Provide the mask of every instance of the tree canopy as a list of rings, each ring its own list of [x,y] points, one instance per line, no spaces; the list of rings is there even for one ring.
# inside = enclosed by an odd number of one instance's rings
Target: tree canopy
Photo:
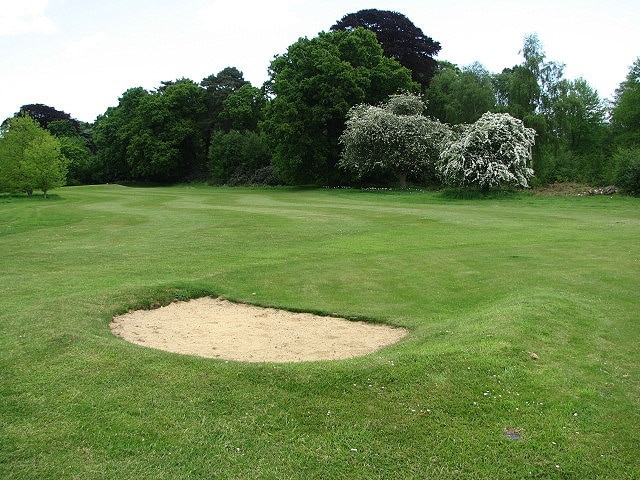
[[[48,129],[53,122],[66,121],[74,129],[76,134],[80,132],[80,125],[78,121],[71,117],[71,115],[65,112],[43,104],[29,104],[22,106],[16,116],[27,115],[37,122],[43,128]]]
[[[116,179],[126,179],[167,182],[183,181],[205,169],[206,149],[203,128],[203,121],[206,112],[205,101],[205,91],[192,81],[187,79],[182,79],[165,85],[154,92],[148,92],[140,87],[128,90],[121,98],[118,106],[108,109],[106,114],[96,121],[96,143],[100,149],[99,157],[107,168],[106,176]]]
[[[461,126],[456,139],[446,145],[441,154],[438,169],[444,184],[455,187],[469,187],[483,189],[497,188],[503,186],[528,187],[533,173],[531,166],[531,149],[535,142],[535,130],[525,127],[522,121],[504,113],[486,113],[474,124]]]
[[[185,78],[161,82],[154,91],[138,87],[125,90],[115,107],[111,107],[92,124],[77,121],[69,114],[38,102],[22,106],[15,118],[26,115],[54,136],[67,163],[67,184],[131,181],[177,182],[206,180],[222,183],[265,178],[271,183],[330,185],[387,184],[394,174],[397,181],[407,174],[413,182],[422,168],[391,167],[387,160],[403,156],[396,151],[366,170],[364,162],[347,169],[345,149],[356,150],[355,140],[340,142],[346,126],[361,120],[371,127],[386,124],[392,136],[405,129],[406,143],[412,141],[409,126],[399,127],[410,116],[429,116],[465,132],[487,112],[509,114],[537,132],[532,157],[536,185],[567,181],[603,185],[635,177],[640,135],[640,57],[634,62],[612,101],[603,101],[585,79],[564,79],[564,64],[548,60],[537,34],[525,35],[521,49],[522,61],[495,74],[476,62],[464,67],[435,59],[441,45],[423,33],[404,14],[370,8],[346,15],[329,29],[313,38],[301,38],[270,63],[268,81],[260,87],[251,86],[238,68],[230,66],[197,82]],[[420,92],[427,107],[425,112],[401,113],[395,108],[411,108],[409,101],[400,102],[402,92]],[[436,179],[433,166],[427,168],[422,181]],[[419,119],[412,128],[419,130],[426,121]],[[48,151],[55,145],[47,140],[42,147]],[[382,138],[371,137],[371,148]]]
[[[33,119],[27,115],[22,115],[11,119],[3,125],[0,138],[0,192],[23,192],[31,195],[34,190],[42,190],[45,198],[50,190],[64,185],[66,180],[66,160],[62,154],[59,140],[53,136]]]
[[[437,64],[433,57],[437,55],[441,48],[441,44],[428,36],[403,14],[393,11],[366,9],[354,13],[348,14],[331,27],[331,31],[344,30],[351,30],[361,27],[374,32],[378,41],[382,46],[385,55],[394,59],[411,71],[413,80],[421,85],[424,90],[429,84],[435,72]]]
[[[441,141],[447,137],[448,128],[439,122],[424,116],[424,104],[418,96],[407,94],[391,95],[388,101],[380,106],[373,106],[362,104],[351,108],[347,116],[346,128],[340,139],[343,149],[339,167],[353,172],[359,177],[374,173],[389,173],[396,176],[401,188],[406,186],[407,177],[420,178],[429,168],[433,168],[439,155]]]
[[[625,80],[621,83],[616,92],[611,119],[614,141],[617,147],[613,160],[615,167],[614,178],[617,185],[625,192],[640,197],[640,57],[638,57],[631,66]]]
[[[262,89],[246,84],[241,87],[226,97],[222,103],[222,110],[217,114],[223,131],[228,131],[232,130],[243,131],[257,131],[259,122],[263,120],[266,103],[266,99]]]
[[[618,144],[625,146],[640,146],[640,57],[638,57],[630,68],[625,80],[620,85],[616,91],[614,106],[612,113],[612,123]]]
[[[427,110],[429,114],[443,122],[451,124],[472,123],[477,120],[480,116],[488,111],[496,111],[496,93],[492,76],[480,63],[475,63],[467,67],[461,68],[448,62],[439,62],[438,68],[425,95],[427,102]]]
[[[216,74],[210,75],[202,80],[199,84],[206,90],[207,120],[206,130],[213,131],[221,129],[228,130],[228,119],[220,116],[224,109],[224,103],[227,98],[245,86],[251,86],[249,82],[244,79],[242,72],[235,67],[226,67]]]
[[[608,127],[606,123],[605,107],[598,95],[583,79],[569,80],[563,78],[564,64],[547,60],[541,43],[536,34],[526,35],[521,51],[523,62],[496,75],[495,82],[498,102],[497,111],[506,112],[517,118],[522,119],[525,125],[536,130],[536,144],[533,150],[533,161],[537,182],[546,183],[569,181],[600,183],[605,182],[610,168],[607,164],[608,150]]]
[[[383,56],[382,49],[373,32],[360,28],[347,31],[323,32],[313,39],[302,38],[288,48],[286,53],[275,58],[270,67],[271,79],[267,86],[272,99],[267,105],[263,127],[273,145],[273,162],[279,175],[287,182],[293,184],[331,184],[340,182],[339,173],[335,167],[338,160],[340,150],[338,140],[344,129],[345,116],[351,106],[361,103],[378,103],[391,94],[403,90],[415,90],[418,86],[412,82],[410,72],[393,59]]]

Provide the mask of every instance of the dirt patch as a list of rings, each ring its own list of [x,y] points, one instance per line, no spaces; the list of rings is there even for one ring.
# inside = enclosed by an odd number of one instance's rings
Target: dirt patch
[[[534,194],[552,196],[576,196],[592,188],[588,185],[579,183],[556,183],[533,189]]]
[[[604,195],[609,196],[617,194],[619,189],[614,185],[610,185],[602,187],[590,187],[589,185],[576,183],[560,183],[558,184],[552,184],[534,189],[533,193],[538,195],[557,196],[591,196]]]
[[[110,326],[113,333],[132,343],[171,352],[215,358],[253,362],[289,362],[342,359],[365,355],[397,342],[409,332],[405,329],[303,313],[298,313],[234,303],[218,298],[205,297],[185,302],[177,302],[157,309],[132,311],[114,318]]]

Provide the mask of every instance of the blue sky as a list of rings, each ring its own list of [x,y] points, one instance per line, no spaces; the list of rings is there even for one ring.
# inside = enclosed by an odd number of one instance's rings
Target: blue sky
[[[197,81],[228,66],[234,66],[243,71],[246,79],[258,86],[268,78],[267,68],[274,55],[281,54],[300,37],[313,37],[346,14],[367,8],[393,10],[404,14],[425,33],[441,43],[443,48],[437,58],[463,66],[479,60],[489,71],[496,72],[521,62],[519,52],[525,35],[537,32],[549,60],[565,63],[565,78],[583,77],[605,98],[611,98],[615,89],[624,79],[629,67],[640,54],[640,2],[636,0],[581,1],[571,0],[490,1],[360,0],[232,0],[0,0],[0,62],[2,78],[0,93],[0,120],[12,115],[25,103],[43,103],[64,111],[81,120],[92,121],[110,106],[117,105],[118,99],[126,89],[137,86],[153,90],[163,81],[186,77]]]

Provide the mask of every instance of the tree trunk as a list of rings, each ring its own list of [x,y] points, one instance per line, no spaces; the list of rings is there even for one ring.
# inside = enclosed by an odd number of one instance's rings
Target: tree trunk
[[[406,181],[407,177],[406,173],[400,173],[398,175],[398,179],[401,190],[406,188]]]

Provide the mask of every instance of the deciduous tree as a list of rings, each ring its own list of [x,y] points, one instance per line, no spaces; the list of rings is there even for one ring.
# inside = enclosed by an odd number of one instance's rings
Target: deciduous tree
[[[78,185],[91,183],[95,181],[93,169],[96,167],[95,156],[91,151],[82,137],[76,136],[63,136],[58,138],[60,144],[61,152],[68,161],[67,174],[67,185]]]
[[[225,98],[222,111],[218,115],[223,131],[229,131],[233,130],[242,131],[258,131],[258,125],[264,118],[264,109],[266,105],[266,101],[264,93],[262,89],[246,84]]]
[[[22,115],[11,119],[3,126],[0,141],[0,190],[11,192],[24,192],[30,195],[36,190],[42,190],[45,197],[51,189],[65,185],[66,178],[66,160],[61,153],[59,140],[53,136],[27,115]]]
[[[42,128],[49,129],[49,125],[53,122],[62,121],[66,121],[74,129],[76,134],[80,132],[80,124],[76,119],[72,118],[70,114],[56,109],[47,105],[41,104],[29,104],[22,106],[16,116],[24,115],[28,115],[37,122]]]
[[[531,167],[531,149],[535,142],[535,130],[525,127],[522,121],[504,113],[485,113],[475,124],[461,126],[456,139],[444,147],[438,163],[438,170],[444,184],[455,187],[471,187],[485,190],[504,186],[527,187],[533,174]]]
[[[423,115],[424,111],[424,104],[420,98],[414,95],[403,94],[391,96],[388,102],[380,106],[373,106],[362,104],[351,108],[348,114],[346,128],[340,139],[344,149],[338,166],[354,173],[359,177],[374,173],[385,173],[395,175],[401,188],[406,187],[407,176],[420,177],[430,168],[434,167],[439,155],[441,142],[446,138],[448,130],[444,125]]]
[[[523,62],[497,75],[495,80],[498,96],[498,110],[522,119],[525,125],[537,131],[536,145],[533,151],[533,159],[537,182],[544,183],[571,181],[601,183],[607,175],[608,141],[604,106],[594,89],[583,79],[569,80],[563,78],[564,64],[548,60],[537,34],[526,35],[521,51]]]
[[[67,160],[61,153],[60,141],[51,135],[42,135],[32,141],[25,150],[21,167],[28,183],[28,191],[41,190],[46,198],[49,191],[56,188],[66,185],[67,165]]]
[[[228,131],[226,123],[227,118],[221,117],[224,107],[224,103],[226,99],[246,85],[250,86],[250,83],[244,79],[242,72],[235,67],[227,67],[216,74],[210,75],[202,80],[199,84],[206,90],[206,99],[207,113],[206,128],[209,133],[217,130],[224,129]]]
[[[72,185],[77,185],[90,183],[94,180],[93,171],[95,167],[95,156],[91,149],[91,136],[79,132],[71,121],[67,120],[57,120],[49,123],[47,129],[52,134],[60,141],[61,152],[68,161],[67,184]]]
[[[352,30],[359,27],[363,27],[375,33],[378,41],[382,46],[385,55],[396,60],[412,72],[413,80],[420,84],[423,89],[428,86],[435,72],[437,64],[433,57],[437,55],[441,48],[440,44],[427,35],[403,14],[391,11],[372,9],[367,9],[346,15],[331,28],[331,30]]]
[[[625,80],[620,85],[616,92],[612,114],[612,130],[617,148],[614,157],[615,172],[614,176],[616,183],[624,192],[640,196],[640,57],[638,57],[630,68]]]
[[[95,138],[100,150],[99,157],[106,168],[107,176],[115,176],[114,180],[132,180],[168,182],[182,181],[204,173],[206,161],[206,144],[203,124],[206,113],[204,89],[189,79],[181,79],[174,82],[168,82],[152,94],[141,88],[129,89],[122,97],[118,106],[107,111],[106,115],[97,120],[95,130]]]
[[[102,182],[111,182],[131,180],[131,168],[127,160],[127,149],[136,130],[129,127],[136,121],[140,107],[151,93],[141,87],[134,87],[125,91],[120,98],[117,106],[108,108],[105,113],[97,118],[94,127],[93,136],[96,146],[97,168],[96,177]]]
[[[630,68],[626,78],[620,85],[616,91],[613,110],[612,111],[612,126],[618,145],[625,147],[640,147],[640,57],[638,57]]]
[[[488,111],[496,111],[496,93],[493,81],[493,76],[478,62],[462,69],[448,62],[440,62],[437,71],[425,93],[425,97],[427,101],[427,113],[443,122],[450,124],[472,123],[477,120],[480,116]]]
[[[338,140],[344,128],[345,116],[351,106],[364,102],[374,104],[380,102],[390,94],[419,88],[411,79],[411,73],[394,60],[383,56],[381,47],[372,32],[360,28],[349,31],[322,32],[314,39],[302,38],[288,48],[287,53],[276,57],[270,67],[271,79],[267,86],[272,99],[267,106],[263,126],[266,133],[273,143],[273,162],[279,175],[290,184],[331,184],[340,182],[340,175],[335,166],[339,156]]]

